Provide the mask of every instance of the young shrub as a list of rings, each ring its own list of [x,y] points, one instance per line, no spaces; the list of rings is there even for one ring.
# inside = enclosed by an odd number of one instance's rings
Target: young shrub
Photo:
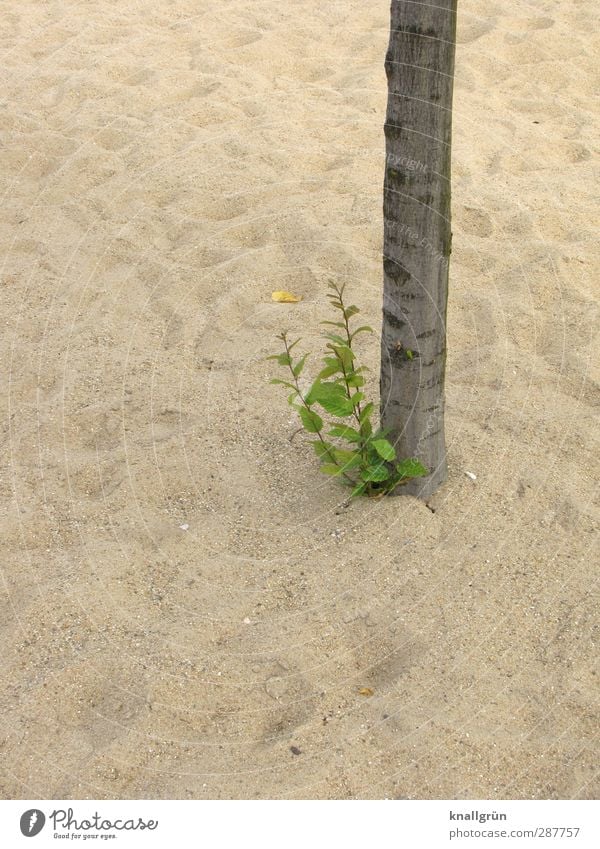
[[[312,444],[323,473],[335,477],[352,488],[351,497],[361,495],[370,497],[384,495],[413,478],[427,475],[427,471],[417,459],[398,460],[393,446],[386,438],[387,432],[373,427],[372,418],[375,407],[372,402],[367,402],[363,392],[365,367],[358,364],[353,344],[359,333],[374,332],[365,324],[352,329],[352,319],[361,312],[356,305],[346,306],[343,298],[345,285],[339,286],[331,282],[329,299],[332,306],[340,313],[339,320],[321,322],[332,329],[325,332],[326,346],[322,368],[306,394],[302,393],[299,383],[308,355],[304,354],[295,360],[292,351],[301,339],[290,343],[286,331],[277,336],[283,343],[284,351],[268,358],[276,361],[289,372],[287,379],[274,378],[270,382],[282,385],[290,391],[288,402],[298,413],[304,430],[313,437]]]

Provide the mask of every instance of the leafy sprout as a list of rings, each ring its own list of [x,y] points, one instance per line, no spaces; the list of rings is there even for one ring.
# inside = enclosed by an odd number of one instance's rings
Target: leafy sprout
[[[330,284],[329,302],[341,314],[338,320],[321,322],[329,328],[323,334],[326,340],[323,366],[308,391],[304,394],[298,384],[308,357],[305,353],[296,359],[293,350],[301,340],[290,341],[286,332],[277,335],[284,349],[281,353],[269,357],[289,372],[285,379],[273,378],[270,383],[282,385],[289,390],[288,403],[298,412],[304,431],[314,437],[312,444],[322,472],[339,479],[352,488],[351,497],[360,495],[373,496],[384,495],[413,478],[427,475],[427,470],[416,458],[398,460],[394,446],[386,437],[389,431],[374,428],[372,421],[375,405],[367,401],[363,391],[366,367],[359,365],[353,345],[355,338],[362,333],[373,333],[372,328],[366,325],[352,327],[352,319],[361,312],[356,305],[345,306],[344,297],[345,285]]]

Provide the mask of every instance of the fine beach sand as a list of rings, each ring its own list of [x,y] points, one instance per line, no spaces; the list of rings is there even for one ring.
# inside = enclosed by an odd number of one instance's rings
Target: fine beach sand
[[[593,176],[596,5],[593,0],[459,1],[453,161],[453,246],[448,324],[447,427],[450,475],[430,506],[407,497],[342,505],[347,492],[318,472],[308,440],[297,429],[280,387],[269,385],[276,333],[285,328],[302,336],[305,350],[319,351],[319,320],[327,317],[326,280],[345,281],[368,323],[380,326],[383,164],[389,0],[322,2],[143,0],[38,3],[7,0],[0,22],[1,346],[0,552],[2,561],[0,791],[3,798],[587,798],[598,796],[597,570],[599,366],[595,359],[597,250]],[[379,342],[376,334],[359,345],[376,392]],[[272,303],[276,288],[302,295],[297,306]]]

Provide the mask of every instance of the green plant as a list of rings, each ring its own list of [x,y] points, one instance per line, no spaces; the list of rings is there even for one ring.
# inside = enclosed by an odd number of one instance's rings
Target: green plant
[[[309,354],[304,354],[295,360],[292,351],[301,339],[290,342],[286,331],[277,336],[284,344],[284,352],[268,357],[289,370],[290,379],[273,378],[270,383],[280,384],[292,391],[287,402],[298,412],[304,431],[315,436],[312,445],[321,464],[321,472],[337,477],[352,488],[351,497],[360,495],[373,496],[383,495],[414,478],[426,475],[427,471],[417,459],[397,460],[394,446],[386,439],[387,431],[374,429],[371,421],[375,407],[372,402],[366,402],[363,391],[366,367],[358,365],[353,345],[356,337],[362,332],[374,332],[366,324],[352,330],[351,321],[360,311],[356,305],[346,306],[343,298],[345,286],[330,282],[329,287],[332,291],[329,298],[331,305],[341,313],[341,320],[321,322],[335,329],[324,332],[327,343],[322,368],[308,391],[304,395],[298,383]],[[335,419],[326,423],[315,405]],[[327,436],[346,443],[345,447],[324,436],[325,431]]]

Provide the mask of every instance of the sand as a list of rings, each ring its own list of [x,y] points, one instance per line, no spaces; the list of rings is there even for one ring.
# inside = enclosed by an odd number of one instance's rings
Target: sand
[[[448,330],[447,423],[450,477],[429,506],[409,497],[343,504],[347,491],[318,472],[309,443],[298,428],[264,357],[278,349],[274,335],[285,327],[302,336],[305,350],[320,351],[319,320],[327,317],[326,280],[345,281],[368,322],[380,326],[382,198],[388,2],[153,2],[7,2],[0,22],[3,63],[0,111],[2,364],[1,551],[3,583],[0,794],[5,798],[585,798],[597,796],[597,584],[599,367],[594,355],[597,309],[592,156],[594,148],[594,2],[461,0],[454,113],[454,233]],[[378,334],[359,345],[377,391]],[[271,303],[276,288],[303,295],[297,306]]]

